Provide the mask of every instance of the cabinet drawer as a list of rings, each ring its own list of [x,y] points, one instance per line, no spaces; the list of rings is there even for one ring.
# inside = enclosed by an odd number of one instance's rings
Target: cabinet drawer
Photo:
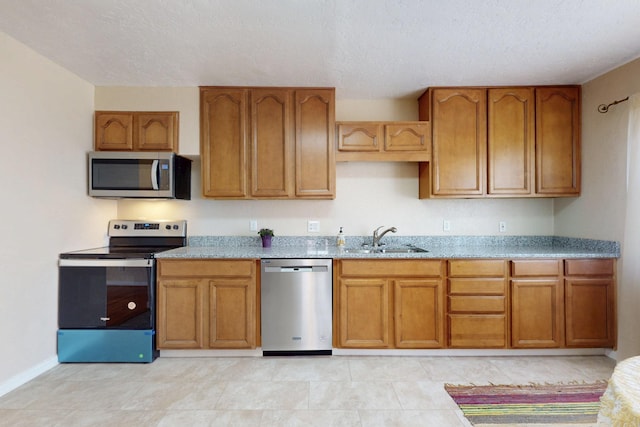
[[[511,262],[511,274],[515,277],[538,276],[559,276],[562,272],[561,268],[562,260],[515,260]]]
[[[614,275],[614,259],[576,259],[574,260],[565,260],[565,275]]]
[[[232,276],[254,276],[256,260],[164,260],[160,259],[158,263],[158,272],[159,276],[197,277],[210,276],[221,277]]]
[[[449,280],[449,294],[454,295],[504,295],[506,292],[506,279],[500,278],[488,278],[484,279],[468,278],[453,278]]]
[[[505,296],[449,296],[449,312],[484,313],[505,313]]]
[[[451,260],[449,263],[449,276],[454,277],[481,277],[506,276],[506,260]]]
[[[340,263],[340,276],[379,277],[406,276],[433,277],[440,277],[442,274],[442,261],[438,260],[342,260]]]
[[[506,348],[506,315],[459,315],[453,314],[448,317],[449,323],[449,347],[454,348]]]

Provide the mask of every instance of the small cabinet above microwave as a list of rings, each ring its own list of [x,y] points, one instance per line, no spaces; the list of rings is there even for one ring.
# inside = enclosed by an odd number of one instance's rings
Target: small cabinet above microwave
[[[150,112],[140,111],[136,112],[124,111],[95,111],[95,151],[159,151],[178,152],[179,111],[158,111]]]

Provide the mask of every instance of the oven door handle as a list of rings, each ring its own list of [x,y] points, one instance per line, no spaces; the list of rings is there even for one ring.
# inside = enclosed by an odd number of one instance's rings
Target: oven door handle
[[[153,264],[153,259],[59,259],[59,267],[139,267],[150,268]]]

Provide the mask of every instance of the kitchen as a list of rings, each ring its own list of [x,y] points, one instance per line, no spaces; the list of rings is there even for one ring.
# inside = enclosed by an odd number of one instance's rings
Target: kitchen
[[[625,239],[625,214],[628,202],[625,189],[627,105],[614,106],[607,115],[598,113],[596,106],[640,92],[640,60],[635,60],[583,83],[582,193],[579,198],[556,199],[460,200],[418,200],[417,166],[406,163],[338,163],[337,168],[337,195],[334,201],[213,201],[201,199],[199,178],[195,178],[192,201],[149,202],[97,200],[86,197],[86,152],[92,149],[93,110],[180,110],[180,152],[194,157],[199,153],[198,87],[110,87],[94,85],[54,63],[6,34],[1,34],[0,47],[5,62],[0,79],[3,96],[0,124],[5,147],[11,147],[11,154],[2,157],[4,199],[2,217],[5,227],[1,263],[0,332],[5,345],[0,354],[0,392],[5,392],[55,365],[57,278],[56,260],[59,252],[103,245],[108,219],[133,217],[189,219],[189,235],[256,235],[249,230],[249,221],[256,218],[259,226],[273,228],[277,235],[307,235],[307,219],[320,221],[320,234],[334,236],[341,225],[349,235],[367,235],[379,225],[396,226],[401,234],[445,235],[441,222],[450,220],[452,235],[499,235],[498,222],[505,221],[508,235],[553,235],[620,241],[623,254],[618,266],[618,349],[614,357],[618,360],[640,353],[640,338],[633,328],[638,321],[637,304],[640,300],[640,291],[635,284],[640,277],[632,262],[625,262],[625,247],[633,243]],[[416,99],[344,99],[336,101],[337,120],[416,120],[417,108]],[[194,177],[200,176],[197,160],[194,164]],[[632,229],[639,224],[630,223],[627,228]]]

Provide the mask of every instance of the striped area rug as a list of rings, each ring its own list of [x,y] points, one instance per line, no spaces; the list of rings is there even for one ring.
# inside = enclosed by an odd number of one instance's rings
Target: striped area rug
[[[485,424],[596,424],[600,398],[606,389],[607,383],[603,381],[595,383],[575,384],[535,385],[517,385],[457,386],[446,384],[445,389],[460,408],[468,420],[475,426],[481,426]]]

